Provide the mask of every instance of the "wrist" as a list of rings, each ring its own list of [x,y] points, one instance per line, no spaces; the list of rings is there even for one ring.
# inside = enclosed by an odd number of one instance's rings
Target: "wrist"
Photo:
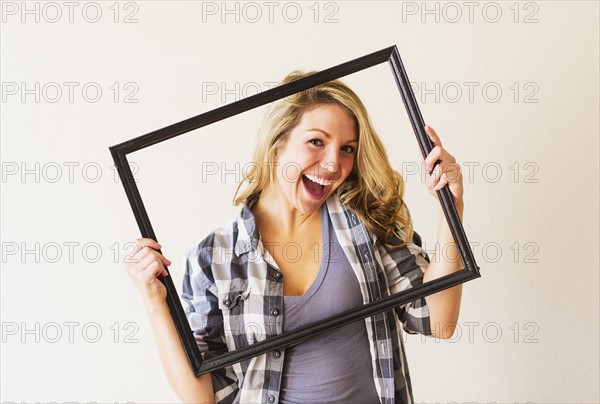
[[[462,221],[464,209],[464,201],[462,198],[457,201],[455,199],[455,205],[460,218],[461,218]]]
[[[461,197],[460,199],[453,199],[454,203],[455,206],[458,213],[462,214],[464,209],[464,201]],[[440,201],[438,205],[438,211],[443,214],[443,211],[441,201]]]
[[[149,316],[153,317],[163,315],[170,315],[170,313],[166,300],[161,300],[154,298],[144,298],[144,304]]]
[[[464,202],[462,199],[458,200],[455,199],[454,202],[455,207],[459,217],[462,223],[463,218],[464,206]],[[438,206],[438,210],[439,216],[438,214],[439,221],[445,223],[446,221],[442,206],[440,201],[440,203]]]

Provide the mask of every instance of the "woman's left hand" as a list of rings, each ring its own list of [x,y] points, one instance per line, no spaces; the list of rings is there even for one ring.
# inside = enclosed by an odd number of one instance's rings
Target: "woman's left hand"
[[[434,129],[425,124],[425,130],[433,143],[434,147],[424,161],[426,173],[426,185],[430,194],[431,194],[438,200],[437,191],[449,183],[449,189],[454,199],[455,204],[462,204],[463,200],[463,188],[462,173],[460,167],[456,162],[456,160],[447,150],[443,148],[441,141]],[[435,168],[433,173],[429,174],[437,160],[441,161]]]

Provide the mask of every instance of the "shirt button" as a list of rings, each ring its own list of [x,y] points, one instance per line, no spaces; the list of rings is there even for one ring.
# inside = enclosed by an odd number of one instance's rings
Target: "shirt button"
[[[231,304],[231,300],[229,299],[225,299],[223,302],[225,306],[230,306]]]
[[[280,276],[282,276],[280,272],[276,271],[273,271],[273,274],[274,278],[278,279],[282,277]]]
[[[277,350],[273,352],[273,357],[276,358],[280,358],[281,356],[281,352],[278,350]]]
[[[271,403],[275,402],[275,397],[273,395],[269,395],[268,400]]]
[[[278,316],[279,314],[279,310],[277,309],[273,309],[271,312],[272,315],[274,316]]]

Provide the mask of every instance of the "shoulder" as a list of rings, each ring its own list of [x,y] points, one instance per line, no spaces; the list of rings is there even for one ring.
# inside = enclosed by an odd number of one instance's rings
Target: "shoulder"
[[[214,269],[216,265],[221,265],[231,259],[238,240],[239,232],[239,226],[237,217],[228,221],[208,234],[194,246],[186,251],[185,258],[191,271],[191,275],[201,276],[211,283],[215,283],[215,276]]]
[[[209,254],[218,248],[225,248],[229,247],[232,248],[235,244],[238,238],[239,228],[238,220],[235,217],[212,231],[202,239],[194,246],[190,249],[187,250],[186,256],[189,258]]]
[[[396,230],[401,234],[402,238],[400,238],[394,234],[386,244],[381,239],[377,239],[376,242],[380,248],[391,254],[396,253],[401,251],[406,253],[410,253],[414,254],[419,253],[423,253],[424,251],[422,247],[422,241],[421,237],[417,232],[413,230],[412,238],[409,241],[405,242],[406,238],[407,238],[402,228],[398,226]]]

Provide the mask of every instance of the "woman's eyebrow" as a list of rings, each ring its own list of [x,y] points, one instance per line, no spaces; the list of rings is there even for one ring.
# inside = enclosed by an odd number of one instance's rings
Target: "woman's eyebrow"
[[[315,128],[310,128],[306,130],[305,133],[311,131],[316,131],[320,132],[324,134],[326,138],[330,139],[331,137],[331,135],[325,131],[321,129]],[[349,143],[358,143],[358,139],[356,138],[346,142]]]

